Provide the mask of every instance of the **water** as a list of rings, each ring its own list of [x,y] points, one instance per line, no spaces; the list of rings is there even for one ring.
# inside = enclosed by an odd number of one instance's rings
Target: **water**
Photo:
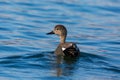
[[[120,80],[120,42],[120,0],[90,0],[92,1],[86,0],[31,0],[0,0],[0,80]],[[56,36],[49,36],[45,34],[50,31],[51,31],[56,24],[62,24],[66,26],[68,30],[68,36],[67,41],[76,42],[81,51],[81,56],[79,59],[71,60],[62,59],[61,61],[54,55],[54,51],[56,47],[59,42],[59,38]]]

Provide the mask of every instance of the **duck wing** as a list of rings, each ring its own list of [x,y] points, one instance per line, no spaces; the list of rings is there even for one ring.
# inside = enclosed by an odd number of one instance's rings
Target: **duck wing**
[[[75,43],[66,43],[62,46],[62,50],[65,56],[68,56],[75,57],[79,56],[80,52],[79,49]]]

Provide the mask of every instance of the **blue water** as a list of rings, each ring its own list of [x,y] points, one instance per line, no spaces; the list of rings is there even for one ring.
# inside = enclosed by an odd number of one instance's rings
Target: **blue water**
[[[120,0],[0,0],[0,80],[120,80]],[[69,60],[63,59],[61,60],[54,55],[54,51],[59,42],[59,38],[56,36],[49,36],[45,34],[52,30],[56,24],[61,24],[66,26],[68,30],[68,36],[67,41],[71,42],[75,42],[79,48],[81,52],[81,58],[73,60]]]

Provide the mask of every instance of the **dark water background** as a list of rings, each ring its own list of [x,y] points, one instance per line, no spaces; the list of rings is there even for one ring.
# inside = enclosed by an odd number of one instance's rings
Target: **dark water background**
[[[0,0],[0,80],[120,80],[120,0]],[[59,38],[56,36],[49,36],[45,34],[50,31],[51,31],[56,24],[62,24],[66,26],[68,30],[68,36],[67,41],[76,42],[81,51],[81,56],[78,60],[70,61],[62,60],[59,64],[59,62],[54,54],[54,50],[59,42]]]

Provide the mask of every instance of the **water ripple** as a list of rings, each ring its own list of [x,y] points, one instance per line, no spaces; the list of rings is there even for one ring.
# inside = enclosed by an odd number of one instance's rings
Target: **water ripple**
[[[119,50],[120,44],[120,22],[119,24],[120,16],[120,9],[119,0],[113,1],[115,0],[100,0],[92,1],[86,0],[82,1],[78,0],[68,0],[70,1],[63,0],[59,1],[53,0],[41,0],[43,1],[35,0],[11,0],[13,1],[5,0],[1,0],[0,3],[0,53],[1,51],[0,58],[0,79],[3,80],[31,80],[29,79],[36,80],[43,79],[47,80],[50,79],[54,80],[58,79],[61,80],[65,79],[76,80],[80,79],[83,80],[118,80],[120,79],[119,75],[120,71],[119,66],[120,68],[120,61],[119,56],[120,48]],[[45,34],[54,28],[55,24],[62,24],[66,26],[68,30],[68,36],[67,41],[76,43],[80,49],[81,53],[81,57],[77,59],[69,59],[65,58],[63,59],[55,56],[54,51],[60,39],[55,36],[49,36]]]

